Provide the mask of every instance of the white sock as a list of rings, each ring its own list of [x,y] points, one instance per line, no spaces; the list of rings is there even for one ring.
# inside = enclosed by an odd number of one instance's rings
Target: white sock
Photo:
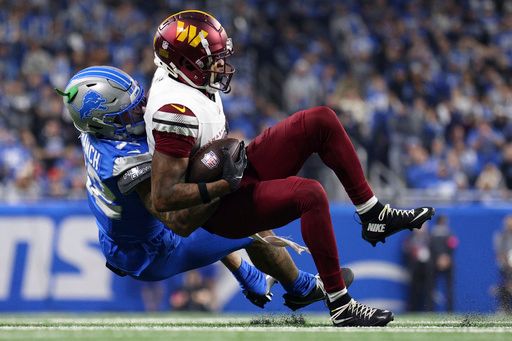
[[[332,293],[327,293],[329,301],[332,302],[338,299],[344,295],[348,292],[346,288],[342,289],[344,290],[334,292]]]
[[[358,214],[363,214],[369,211],[378,201],[378,199],[374,196],[372,196],[369,200],[362,204],[358,205],[356,205],[356,210]]]

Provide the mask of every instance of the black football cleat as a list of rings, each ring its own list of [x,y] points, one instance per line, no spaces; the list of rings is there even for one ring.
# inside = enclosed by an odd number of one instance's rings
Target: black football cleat
[[[315,276],[317,282],[315,287],[311,291],[308,295],[301,297],[302,296],[297,296],[287,293],[283,294],[284,301],[284,305],[288,307],[293,311],[300,309],[318,301],[326,299],[327,297],[322,280],[320,279],[319,274]],[[354,279],[354,274],[350,268],[342,268],[342,276],[344,280],[346,288],[350,287]]]
[[[362,238],[370,243],[374,246],[379,242],[385,243],[387,237],[406,229],[412,230],[415,229],[420,229],[425,221],[430,220],[435,213],[435,209],[431,207],[422,207],[408,210],[391,208],[389,204],[383,205],[378,203],[367,213],[360,215],[362,226]]]
[[[265,304],[271,301],[273,295],[271,291],[272,286],[278,281],[274,279],[274,278],[268,275],[266,275],[266,290],[265,294],[258,294],[247,290],[243,290],[242,292],[249,301],[255,305],[261,308],[264,308]]]
[[[341,298],[333,302],[327,302],[330,312],[332,322],[335,327],[363,327],[384,326],[395,319],[393,313],[389,311],[370,307],[360,303],[352,299],[346,304],[342,305]]]

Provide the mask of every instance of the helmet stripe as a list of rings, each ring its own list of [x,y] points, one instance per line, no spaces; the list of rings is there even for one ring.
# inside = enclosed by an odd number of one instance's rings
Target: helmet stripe
[[[109,79],[119,84],[124,89],[128,90],[132,84],[132,79],[114,69],[109,68],[97,67],[91,67],[85,69],[81,71],[71,78],[70,83],[75,80],[83,78],[95,76],[102,77]]]
[[[128,75],[119,69],[113,67],[107,66],[92,66],[82,70],[82,72],[87,71],[99,71],[115,75],[116,76],[123,80],[124,80],[125,83],[130,83],[132,82],[132,78]]]
[[[172,17],[185,13],[198,13],[203,14],[212,18],[216,20],[217,20],[214,16],[206,12],[198,10],[185,10],[173,14],[169,16],[164,20],[161,22],[163,23]]]
[[[123,89],[127,89],[129,88],[131,84],[131,80],[125,79],[127,78],[122,78],[115,74],[104,70],[84,70],[73,77],[70,81],[70,82],[78,79],[95,76],[109,79],[119,84]]]

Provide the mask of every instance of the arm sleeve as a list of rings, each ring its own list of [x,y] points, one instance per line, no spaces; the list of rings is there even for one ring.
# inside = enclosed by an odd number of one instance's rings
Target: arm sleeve
[[[168,104],[161,107],[154,115],[152,120],[153,126],[152,132],[155,142],[155,150],[167,155],[180,158],[188,157],[196,142],[198,136],[199,126],[199,121],[193,112],[185,106],[176,104]]]

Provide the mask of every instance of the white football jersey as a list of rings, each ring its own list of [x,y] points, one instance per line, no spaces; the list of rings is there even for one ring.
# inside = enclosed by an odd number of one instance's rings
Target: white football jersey
[[[223,138],[227,135],[226,122],[221,99],[219,93],[215,93],[215,102],[210,99],[197,89],[176,81],[170,77],[164,69],[158,68],[155,72],[149,94],[144,117],[150,154],[154,154],[155,142],[153,135],[153,130],[195,138],[195,143],[192,152],[212,141]],[[166,110],[162,110],[165,106]]]

